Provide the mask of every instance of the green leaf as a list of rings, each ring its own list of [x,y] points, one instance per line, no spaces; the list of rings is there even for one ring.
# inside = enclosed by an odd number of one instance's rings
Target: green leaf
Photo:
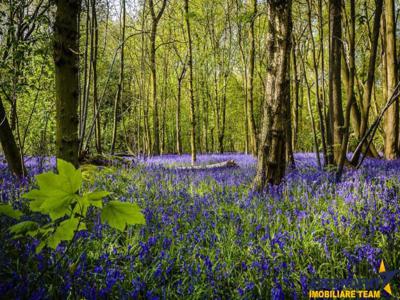
[[[39,225],[37,222],[31,221],[24,221],[19,223],[18,223],[10,227],[9,226],[9,231],[14,234],[21,234],[23,235],[29,232],[29,231],[33,231],[37,229]]]
[[[103,209],[101,215],[101,221],[108,223],[112,227],[122,231],[125,229],[126,225],[141,224],[145,224],[145,219],[140,209],[136,204],[124,202],[116,201],[109,201]]]
[[[0,204],[0,214],[3,214],[7,216],[15,219],[19,219],[23,214],[21,211],[14,209],[11,205],[7,204]]]
[[[82,175],[81,170],[75,168],[71,163],[64,161],[60,159],[57,159],[57,167],[59,174],[59,176],[63,176],[68,182],[68,189],[71,193],[75,193],[78,191],[82,184]]]
[[[50,236],[47,240],[47,244],[50,248],[54,249],[59,245],[61,241],[69,241],[73,239],[75,232],[79,231],[80,230],[86,229],[86,228],[85,224],[80,224],[79,223],[79,219],[75,218],[70,218],[60,223],[53,235]],[[78,224],[79,224],[79,228],[78,229]]]
[[[77,203],[74,208],[74,213],[76,213],[85,217],[86,217],[88,207],[90,206],[90,203],[86,196],[80,197],[81,196],[77,196]]]
[[[97,191],[99,192],[95,192],[87,193],[83,196],[86,197],[90,205],[100,208],[104,207],[103,206],[103,201],[102,203],[103,198],[104,198],[112,194],[111,192],[103,191]]]
[[[52,220],[54,220],[64,216],[68,213],[72,203],[77,200],[76,193],[79,189],[82,183],[82,176],[81,171],[76,169],[72,164],[59,159],[57,161],[59,174],[55,174],[50,172],[41,174],[36,177],[39,188],[31,191],[23,195],[22,197],[32,200],[30,204],[31,211],[39,212],[45,214],[49,214]]]

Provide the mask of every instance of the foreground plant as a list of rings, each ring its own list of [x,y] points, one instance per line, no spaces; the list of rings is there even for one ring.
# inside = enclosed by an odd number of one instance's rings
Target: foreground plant
[[[121,231],[124,231],[127,225],[141,224],[145,224],[145,219],[139,207],[135,204],[113,200],[105,202],[104,199],[112,194],[107,191],[100,191],[80,193],[83,181],[83,177],[81,169],[77,169],[71,164],[60,159],[57,160],[58,174],[51,172],[44,173],[36,176],[36,180],[39,188],[26,193],[22,197],[30,200],[29,207],[32,212],[36,212],[48,216],[49,222],[43,225],[31,220],[25,220],[9,227],[9,231],[13,234],[14,238],[28,237],[37,238],[40,242],[36,249],[37,254],[45,247],[56,249],[59,244],[63,241],[73,241],[77,232],[87,229],[88,219],[88,210],[91,206],[101,211],[101,222]],[[0,207],[0,213],[19,220],[23,217],[23,212],[14,209],[10,204],[2,204]]]

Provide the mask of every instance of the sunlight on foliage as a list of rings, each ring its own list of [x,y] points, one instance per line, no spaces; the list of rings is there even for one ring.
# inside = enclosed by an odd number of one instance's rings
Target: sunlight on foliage
[[[17,238],[24,236],[28,236],[36,238],[40,240],[40,245],[35,249],[38,254],[45,246],[55,249],[63,241],[73,241],[76,233],[87,228],[86,223],[88,210],[91,206],[102,211],[101,216],[102,221],[109,224],[113,228],[123,231],[127,225],[141,224],[145,224],[145,219],[140,209],[136,204],[112,200],[103,205],[103,200],[112,194],[107,191],[98,191],[83,193],[82,197],[79,192],[82,186],[83,180],[82,169],[77,169],[71,164],[59,159],[57,161],[57,169],[58,173],[48,172],[36,176],[38,188],[22,195],[23,198],[30,200],[30,210],[50,217],[50,222],[42,226],[36,222],[30,221],[24,221],[16,224],[10,227],[9,231]],[[16,219],[19,219],[23,214],[19,210],[15,210],[9,205],[2,204],[0,207],[0,213]],[[92,167],[90,172],[95,172]]]

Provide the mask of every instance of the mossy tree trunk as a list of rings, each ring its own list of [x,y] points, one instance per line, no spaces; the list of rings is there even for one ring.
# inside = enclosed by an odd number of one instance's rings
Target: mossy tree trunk
[[[56,0],[57,8],[54,30],[54,56],[56,84],[56,153],[57,157],[78,166],[78,150],[79,146],[78,129],[79,121],[78,116],[79,94],[79,80],[78,76],[79,70],[79,34],[78,21],[81,4],[81,0]]]
[[[287,107],[291,101],[286,99],[290,96],[290,91],[287,83],[290,72],[291,26],[291,6],[292,2],[289,0],[272,0],[267,2],[268,24],[267,50],[268,54],[267,67],[265,98],[263,109],[263,115],[260,139],[260,144],[258,152],[257,172],[253,183],[255,190],[261,191],[267,183],[276,184],[280,183],[285,173],[286,165],[286,151],[287,127],[288,125],[286,113],[291,109]]]
[[[342,105],[341,73],[342,37],[342,0],[330,0],[329,3],[330,27],[330,37],[329,60],[329,118],[328,143],[328,164],[337,164],[339,160],[340,156],[343,133],[344,119]]]
[[[386,31],[386,49],[385,53],[386,57],[387,79],[387,95],[391,95],[396,87],[397,81],[396,43],[396,39],[395,32],[396,28],[395,15],[395,9],[394,0],[385,0],[385,9]],[[398,158],[398,145],[399,123],[399,106],[397,101],[395,101],[388,110],[385,115],[384,122],[385,139],[384,140],[384,154],[386,159],[394,159]]]

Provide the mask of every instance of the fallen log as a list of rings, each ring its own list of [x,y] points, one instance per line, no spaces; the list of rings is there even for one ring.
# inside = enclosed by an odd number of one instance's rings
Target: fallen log
[[[102,154],[103,155],[86,156],[80,157],[80,161],[79,159],[80,164],[89,164],[99,166],[121,166],[133,164],[134,160],[119,156]]]
[[[229,168],[238,167],[238,164],[233,160],[229,160],[227,161],[216,163],[205,165],[184,166],[180,167],[176,167],[175,169],[180,170],[206,170],[210,169]]]

